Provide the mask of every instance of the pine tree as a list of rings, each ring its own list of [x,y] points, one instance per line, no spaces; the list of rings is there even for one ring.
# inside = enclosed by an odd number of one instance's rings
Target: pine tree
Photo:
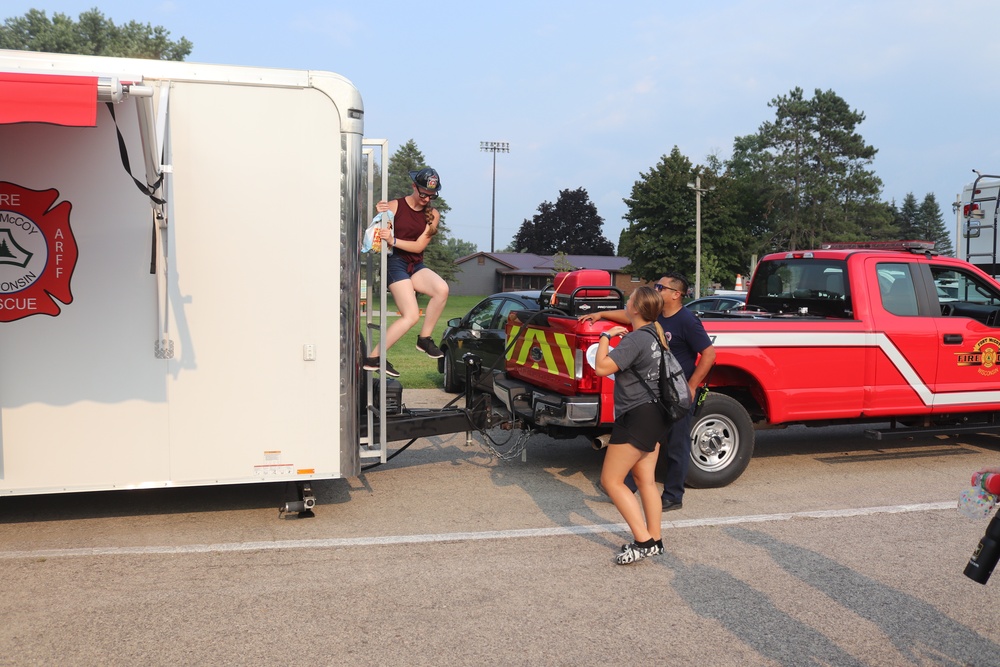
[[[928,193],[919,207],[916,219],[921,238],[935,242],[935,249],[942,255],[954,256],[955,252],[951,240],[951,235],[945,226],[940,208],[933,193]]]
[[[899,231],[900,239],[913,240],[923,240],[923,231],[919,222],[919,207],[913,193],[908,193],[904,198],[902,207],[898,209],[894,209],[894,216],[897,227]]]
[[[824,241],[848,241],[890,237],[896,234],[890,207],[878,200],[883,182],[869,169],[876,152],[856,130],[865,117],[863,113],[850,109],[846,102],[832,91],[815,90],[813,99],[805,99],[801,88],[795,88],[787,95],[774,98],[769,104],[775,111],[775,120],[761,125],[756,135],[739,138],[735,146],[740,149],[742,162],[760,170],[765,187],[760,190],[768,195],[767,209],[772,240],[790,249],[813,247]]]

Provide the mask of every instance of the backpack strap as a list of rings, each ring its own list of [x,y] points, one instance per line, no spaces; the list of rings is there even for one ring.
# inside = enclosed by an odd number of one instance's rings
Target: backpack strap
[[[655,393],[648,384],[638,373],[633,367],[629,367],[627,370],[631,372],[647,390],[653,402],[659,403],[662,399],[658,399]],[[662,353],[662,344],[657,335],[653,332],[643,327],[639,330],[644,330],[651,334],[659,345],[661,349],[660,366],[660,374],[665,373],[666,370],[664,357]]]

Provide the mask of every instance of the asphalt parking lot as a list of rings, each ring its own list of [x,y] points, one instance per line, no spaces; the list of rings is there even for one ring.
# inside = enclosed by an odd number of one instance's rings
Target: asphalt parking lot
[[[613,564],[614,551],[627,538],[619,514],[596,490],[602,456],[581,441],[529,442],[526,459],[498,460],[460,434],[423,439],[392,461],[352,479],[320,482],[315,519],[278,518],[277,507],[293,493],[286,484],[0,498],[0,614],[0,664],[299,664],[303,661],[422,665],[515,664],[601,665],[619,661],[708,665],[1000,665],[1000,634],[993,619],[1000,579],[981,587],[961,572],[988,523],[959,516],[954,506],[972,471],[999,463],[1000,441],[988,435],[889,442],[865,441],[860,428],[794,429],[760,432],[757,456],[737,483],[722,489],[688,490],[682,510],[664,515],[666,555],[624,567]],[[428,405],[445,396],[410,394],[403,401]]]

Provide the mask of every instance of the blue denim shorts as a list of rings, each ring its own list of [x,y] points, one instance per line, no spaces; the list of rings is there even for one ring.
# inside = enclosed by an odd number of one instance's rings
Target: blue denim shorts
[[[422,269],[427,268],[423,262],[411,262],[396,255],[392,255],[387,258],[387,279],[389,285],[402,280],[409,280],[413,274]]]

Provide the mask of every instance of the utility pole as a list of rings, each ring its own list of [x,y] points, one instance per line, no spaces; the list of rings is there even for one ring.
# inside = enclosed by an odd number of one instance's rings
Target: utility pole
[[[688,183],[687,186],[696,192],[696,246],[695,279],[695,291],[694,298],[701,298],[701,288],[701,198],[702,194],[715,189],[715,186],[705,189],[701,188],[700,181],[700,175],[697,175],[694,183]]]
[[[491,234],[490,253],[495,252],[495,209],[496,187],[496,152],[509,153],[509,142],[499,142],[491,141],[489,142],[481,142],[480,148],[482,152],[493,152],[493,185],[492,202],[491,225]]]

